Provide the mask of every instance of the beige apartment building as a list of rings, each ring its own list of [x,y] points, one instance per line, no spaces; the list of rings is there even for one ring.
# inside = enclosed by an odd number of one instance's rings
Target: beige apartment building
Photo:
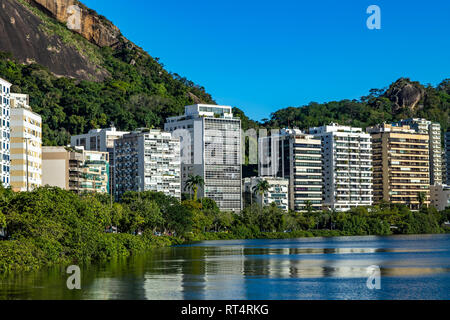
[[[82,148],[54,147],[49,147],[45,146],[43,149],[43,176],[42,181],[43,185],[55,186],[64,189],[73,191],[77,193],[92,192],[109,193],[109,164],[108,162],[109,152],[87,151]]]
[[[29,96],[25,94],[19,94],[11,93],[11,98],[10,102],[11,110],[10,120],[11,132],[11,148],[10,152],[11,170],[11,177],[10,182],[11,186],[14,191],[30,191],[42,185],[42,121],[41,116],[33,112],[29,104]]]
[[[442,155],[441,132],[441,127],[439,123],[432,122],[428,120],[421,118],[409,118],[411,119],[402,120],[396,123],[397,126],[408,125],[412,129],[419,133],[424,134],[428,134],[429,136],[430,153],[429,157],[430,165],[430,185],[435,185],[442,184],[444,180],[443,179]]]
[[[407,125],[399,126],[387,124],[382,124],[373,127],[367,128],[367,132],[371,134],[372,138],[373,166],[374,171],[373,175],[374,203],[384,200],[393,203],[398,203],[407,205],[411,210],[418,210],[420,207],[420,194],[425,195],[424,204],[429,206],[430,200],[430,180],[429,157],[429,135],[419,133],[412,129]]]

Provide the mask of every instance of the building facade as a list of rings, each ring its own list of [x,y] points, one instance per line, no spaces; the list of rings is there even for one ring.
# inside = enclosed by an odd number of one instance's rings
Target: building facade
[[[445,133],[445,142],[444,159],[445,167],[442,169],[445,170],[446,174],[445,173],[446,180],[445,180],[447,185],[450,185],[450,131],[449,131]]]
[[[439,123],[435,123],[425,119],[419,118],[412,118],[410,119],[402,120],[396,123],[397,127],[398,126],[408,125],[412,129],[419,133],[429,135],[429,151],[430,185],[440,184],[444,183],[443,182],[442,154],[441,133],[441,127]]]
[[[11,163],[11,186],[14,191],[30,191],[42,185],[42,121],[41,116],[33,112],[29,104],[29,96],[24,94],[17,94],[11,93],[11,98],[10,102],[11,108],[11,153],[10,157]]]
[[[315,210],[322,210],[323,200],[322,159],[322,150],[321,139],[312,135],[306,134],[297,129],[282,129],[279,134],[273,134],[268,137],[260,137],[258,145],[259,153],[258,170],[261,177],[277,177],[289,180],[289,209],[296,211],[305,211],[309,205]]]
[[[1,116],[0,120],[1,124],[0,135],[0,181],[4,187],[10,187],[10,98],[10,89],[12,84],[5,80],[0,77],[0,98]]]
[[[42,154],[42,168],[43,172],[42,177],[42,181],[43,185],[53,186],[73,191],[79,194],[85,192],[90,192],[109,193],[109,164],[108,160],[109,154],[108,152],[93,151],[85,150],[81,147],[74,148],[62,147],[50,147],[44,146]]]
[[[424,204],[429,204],[430,195],[429,144],[429,135],[419,133],[412,129],[408,125],[402,126],[398,126],[387,124],[377,125],[366,129],[372,135],[373,149],[374,173],[374,201],[378,203],[381,201],[387,201],[393,203],[405,204],[412,210],[419,210],[421,199],[420,201],[421,194],[425,197]]]
[[[442,211],[450,207],[450,186],[446,185],[442,185],[438,184],[439,185],[434,185],[430,186],[430,199],[431,205],[439,211]]]
[[[181,199],[181,182],[180,143],[179,139],[172,137],[171,133],[152,129],[140,129],[115,140],[114,155],[116,161],[115,170],[115,193],[116,199],[120,199],[121,195],[127,191],[151,191],[162,192],[167,195]]]
[[[110,153],[109,154],[109,165],[110,169],[109,178],[110,179],[109,183],[112,194],[114,194],[115,179],[114,170],[115,165],[114,152],[114,141],[120,138],[124,135],[130,132],[118,131],[117,131],[113,124],[111,128],[99,129],[94,129],[90,130],[87,134],[77,135],[71,137],[71,146],[78,146],[82,147],[86,150],[106,152]]]
[[[363,132],[361,128],[357,128],[346,126],[342,126],[333,123],[329,125],[309,129],[309,133],[321,139],[323,164],[323,191],[324,207],[338,211],[346,211],[359,206],[370,206],[373,202],[372,144],[370,135]]]
[[[240,119],[233,117],[232,108],[228,106],[223,106],[199,104],[185,107],[185,115],[168,118],[165,124],[165,130],[172,133],[181,140],[182,187],[185,191],[185,184],[190,175],[198,175],[204,178],[205,185],[199,191],[199,196],[214,199],[221,210],[239,212],[242,208],[242,193],[241,124]]]
[[[287,179],[275,177],[252,177],[244,179],[244,192],[249,199],[250,199],[249,203],[257,203],[262,206],[268,206],[273,203],[279,208],[285,211],[289,211],[289,199],[288,195],[289,191],[289,180]],[[269,189],[263,194],[254,191],[254,189],[258,184],[262,180],[267,181],[269,185]]]

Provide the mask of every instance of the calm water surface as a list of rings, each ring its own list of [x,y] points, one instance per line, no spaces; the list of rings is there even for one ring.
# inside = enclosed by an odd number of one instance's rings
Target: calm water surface
[[[160,249],[148,254],[103,264],[82,267],[82,290],[69,291],[66,286],[67,274],[62,266],[34,272],[0,278],[0,299],[234,299],[445,299],[450,299],[450,235],[422,235],[416,236],[315,238],[278,240],[207,241],[191,245]],[[381,268],[381,290],[371,290],[366,287],[368,275],[367,266],[376,265]]]

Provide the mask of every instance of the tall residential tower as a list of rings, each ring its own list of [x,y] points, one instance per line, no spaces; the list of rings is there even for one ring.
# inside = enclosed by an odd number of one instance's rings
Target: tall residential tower
[[[123,193],[127,191],[149,191],[162,192],[167,195],[181,199],[180,156],[180,143],[179,139],[172,137],[171,133],[152,129],[139,129],[114,141],[115,175],[115,193],[116,199],[120,199]]]
[[[396,126],[408,125],[412,129],[421,134],[429,134],[429,152],[430,184],[433,185],[442,184],[443,180],[442,167],[442,158],[441,135],[441,127],[439,123],[435,123],[425,119],[419,118],[412,118],[397,122]]]
[[[11,186],[14,191],[30,191],[42,185],[42,120],[40,115],[33,112],[29,104],[29,96],[25,94],[17,94],[11,93]]]
[[[185,107],[185,115],[168,118],[165,124],[165,130],[171,132],[181,140],[182,166],[182,188],[190,175],[198,175],[204,178],[205,184],[199,191],[199,195],[215,200],[221,210],[239,212],[242,207],[242,186],[241,179],[242,175],[241,142],[241,122],[239,118],[234,117],[230,106],[225,106],[198,104]]]
[[[12,84],[5,80],[0,77],[0,101],[1,115],[0,120],[1,124],[0,135],[0,181],[4,187],[10,187],[10,98],[10,89]]]
[[[342,126],[333,123],[329,125],[309,129],[309,133],[321,139],[322,145],[323,167],[323,182],[324,206],[339,211],[346,211],[359,206],[371,206],[373,201],[372,146],[370,135],[363,132],[361,128]]]
[[[442,169],[446,171],[445,178],[446,176],[446,180],[443,181],[446,182],[447,185],[450,185],[450,131],[449,131],[445,133],[445,150],[443,155],[445,160],[443,162],[445,166],[445,167]]]
[[[374,202],[387,201],[393,203],[406,204],[411,210],[419,210],[422,200],[424,204],[429,204],[430,194],[429,147],[429,135],[419,133],[412,129],[408,125],[402,126],[398,126],[387,124],[383,124],[368,128],[366,131],[372,135],[373,147],[374,173]]]
[[[317,210],[322,209],[323,201],[322,196],[322,168],[321,139],[312,135],[306,134],[297,129],[282,129],[279,134],[273,134],[267,137],[261,137],[259,140],[259,157],[258,168],[260,176],[278,177],[288,179],[289,183],[289,209],[297,211],[305,211],[308,205]]]

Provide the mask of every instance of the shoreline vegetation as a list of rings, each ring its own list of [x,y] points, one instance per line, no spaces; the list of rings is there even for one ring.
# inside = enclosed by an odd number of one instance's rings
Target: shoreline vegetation
[[[126,192],[120,202],[111,202],[108,194],[78,194],[54,187],[42,187],[30,192],[15,193],[10,189],[0,188],[0,274],[36,270],[42,267],[60,264],[75,264],[94,263],[132,255],[158,248],[209,240],[270,239],[346,236],[409,234],[436,234],[449,232],[444,223],[450,219],[450,209],[441,212],[425,206],[418,212],[411,212],[406,206],[385,203],[369,207],[358,207],[348,212],[314,211],[310,208],[305,212],[285,212],[274,206],[261,207],[255,204],[245,208],[239,215],[220,211],[215,202],[207,198],[181,201],[158,192]],[[110,232],[117,229],[118,233]]]

